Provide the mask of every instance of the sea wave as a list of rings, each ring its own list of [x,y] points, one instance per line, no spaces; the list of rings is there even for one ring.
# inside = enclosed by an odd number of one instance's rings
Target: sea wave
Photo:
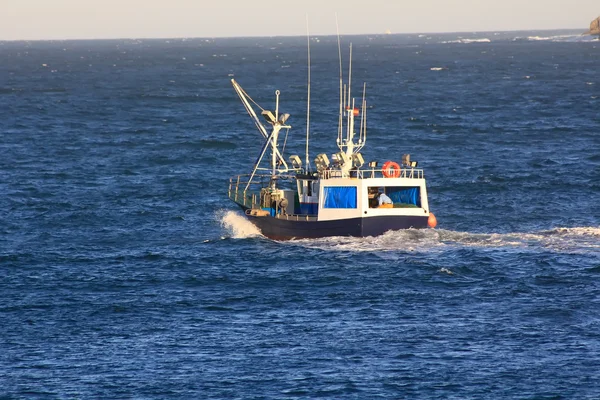
[[[199,143],[200,148],[211,149],[235,149],[238,147],[235,143],[227,141],[211,140],[200,140]]]
[[[478,43],[489,43],[492,41],[491,40],[487,38],[467,39],[461,38],[456,40],[446,41],[441,42],[442,44],[457,43],[465,44]]]
[[[11,94],[21,92],[23,91],[23,89],[17,88],[10,88],[0,87],[0,94]]]
[[[594,237],[600,238],[600,227],[575,227],[573,228],[557,228],[548,231],[542,232],[542,234],[546,233],[548,235],[555,236],[553,235],[566,236]]]
[[[226,231],[229,237],[237,239],[241,239],[253,237],[262,236],[259,229],[244,217],[237,212],[233,211],[219,210],[216,214],[216,219],[220,221],[221,225]]]
[[[563,42],[579,42],[592,41],[594,38],[588,35],[572,34],[567,34],[565,35],[539,36],[517,37],[512,40],[515,41],[523,41],[521,40],[530,41],[540,41]]]

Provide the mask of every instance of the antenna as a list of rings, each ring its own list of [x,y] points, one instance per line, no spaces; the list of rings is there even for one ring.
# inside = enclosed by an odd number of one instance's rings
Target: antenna
[[[340,102],[339,116],[338,135],[338,145],[342,144],[341,143],[342,137],[343,112],[343,104],[344,102],[342,89],[343,83],[343,75],[342,62],[341,47],[339,29],[337,13],[335,14],[336,20],[336,27],[338,48],[339,66],[339,80]]]
[[[343,96],[342,100],[343,104],[346,104],[347,101],[346,98],[348,92],[347,91],[347,85],[345,84],[343,84]],[[344,144],[342,137],[342,130],[340,130],[340,136],[338,140],[338,146],[340,149],[341,151],[343,148],[343,142]],[[346,124],[348,128],[349,125],[349,117],[347,114],[347,119]]]
[[[347,131],[346,133],[347,145],[350,138],[352,127],[350,126],[353,119],[353,114],[354,104],[352,104],[351,93],[352,64],[352,43],[350,43],[349,62],[349,75],[347,87],[347,93],[346,97],[347,103],[346,107],[347,113]]]
[[[363,85],[362,107],[361,123],[359,137],[359,149],[356,151],[360,151],[364,145],[366,141],[366,86],[366,81]]]
[[[349,63],[349,69],[348,88],[348,106],[350,106],[351,92],[352,72],[352,43],[350,43]]]
[[[306,165],[305,169],[307,173],[310,167],[309,158],[309,143],[310,121],[310,103],[311,85],[310,87],[311,79],[311,68],[310,45],[310,38],[308,20],[308,15],[306,15],[307,38],[308,60],[308,81],[307,108],[307,115],[306,138]]]

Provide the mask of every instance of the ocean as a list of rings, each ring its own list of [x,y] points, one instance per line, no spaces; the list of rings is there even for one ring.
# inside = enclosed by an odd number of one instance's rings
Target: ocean
[[[304,154],[306,130],[307,37],[148,39],[0,42],[0,399],[86,399],[90,398],[249,399],[323,398],[342,399],[599,399],[600,387],[600,42],[573,31],[342,36],[342,59],[346,75],[352,42],[352,93],[360,100],[364,81],[369,114],[364,160],[399,161],[406,152],[426,171],[430,207],[439,221],[436,229],[389,232],[380,237],[277,241],[263,238],[226,196],[230,176],[249,172],[263,141],[230,85],[232,77],[264,108],[275,109],[275,91],[280,89],[280,112],[291,113],[285,155]],[[337,37],[310,37],[311,63],[310,155],[336,152],[339,69]]]

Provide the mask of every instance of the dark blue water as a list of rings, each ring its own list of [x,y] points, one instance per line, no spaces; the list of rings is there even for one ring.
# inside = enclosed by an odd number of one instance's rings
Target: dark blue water
[[[0,42],[0,399],[112,398],[171,398],[268,399],[273,398],[600,399],[600,78],[600,43],[566,32],[513,32],[452,35],[401,35],[344,37],[344,65],[348,60],[346,44],[354,42],[353,93],[367,81],[369,131],[364,159],[399,160],[407,152],[424,168],[430,191],[430,206],[440,222],[436,230],[395,232],[376,238],[335,238],[277,243],[261,237],[226,198],[229,176],[248,171],[263,143],[228,82],[233,76],[260,105],[273,109],[275,89],[281,89],[281,111],[293,114],[285,155],[304,154],[306,98],[306,38],[282,38],[28,42]],[[336,151],[338,63],[335,37],[314,38],[312,42],[311,154]]]

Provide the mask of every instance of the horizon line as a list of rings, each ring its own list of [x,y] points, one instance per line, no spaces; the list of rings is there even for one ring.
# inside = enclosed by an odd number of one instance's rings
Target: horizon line
[[[89,37],[69,38],[35,39],[0,39],[0,42],[38,42],[61,41],[84,41],[117,40],[169,40],[192,39],[234,39],[257,38],[270,38],[283,37],[287,38],[298,37],[307,37],[303,34],[291,34],[287,35],[266,35],[224,36],[159,36],[153,37],[149,36],[129,37],[99,37],[93,38]],[[408,32],[388,33],[384,32],[372,33],[362,33],[342,34],[342,36],[366,36],[375,35],[384,36],[407,35],[453,34],[494,33],[527,32],[566,31],[580,31],[580,28],[552,28],[548,29],[521,29],[499,30],[447,31],[426,31]],[[309,36],[311,37],[326,37],[331,36],[336,37],[335,33],[327,34],[315,34]],[[583,36],[588,32],[584,32],[580,34]]]

